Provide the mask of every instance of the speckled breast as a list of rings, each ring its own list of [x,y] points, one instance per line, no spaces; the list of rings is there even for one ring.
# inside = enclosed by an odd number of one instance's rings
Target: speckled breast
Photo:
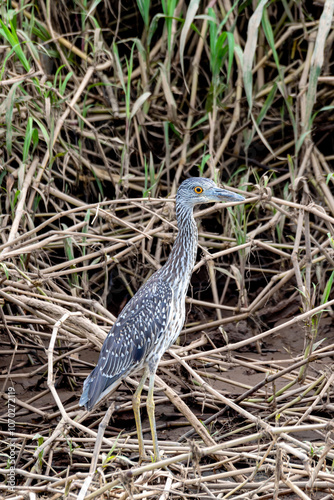
[[[170,320],[166,329],[163,335],[159,338],[157,343],[158,347],[156,353],[160,359],[164,353],[170,346],[174,344],[177,339],[184,324],[185,316],[185,295],[179,296],[173,302],[173,309]]]

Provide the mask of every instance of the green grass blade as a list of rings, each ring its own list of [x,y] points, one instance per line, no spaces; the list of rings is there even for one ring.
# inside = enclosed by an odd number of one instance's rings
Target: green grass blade
[[[73,74],[73,73],[71,70],[66,76],[63,83],[59,86],[59,91],[62,96],[64,95],[68,81],[69,81]]]
[[[321,304],[326,304],[324,303],[328,302],[329,296],[331,292],[334,278],[334,272],[333,270],[326,284],[321,300]]]
[[[48,133],[46,128],[43,123],[36,118],[34,118],[35,123],[37,124],[41,131],[43,135],[45,141],[48,146],[50,143],[50,137]]]
[[[16,33],[14,25],[11,21],[10,24],[12,31],[10,31],[0,18],[0,33],[8,42],[12,47],[23,66],[26,71],[29,72],[31,67],[23,51]]]
[[[33,121],[32,117],[28,117],[27,125],[25,137],[23,149],[22,162],[26,164],[29,154],[29,150],[32,139],[33,127],[32,128],[33,122]]]
[[[234,59],[234,54],[235,42],[234,37],[232,33],[226,32],[228,45],[228,66],[227,81],[229,81],[231,74],[232,67]]]
[[[149,22],[149,14],[150,4],[150,0],[137,0],[137,4],[141,15],[143,19],[146,29],[148,28]]]

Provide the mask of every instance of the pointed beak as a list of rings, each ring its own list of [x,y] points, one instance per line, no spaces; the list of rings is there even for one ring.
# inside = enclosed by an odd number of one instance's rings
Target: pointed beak
[[[212,188],[206,192],[206,196],[211,198],[211,201],[219,201],[234,202],[238,202],[243,201],[246,199],[244,197],[231,191],[219,188]]]

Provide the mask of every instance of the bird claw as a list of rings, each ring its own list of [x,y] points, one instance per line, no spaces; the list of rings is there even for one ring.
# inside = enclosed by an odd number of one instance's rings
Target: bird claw
[[[140,466],[143,462],[145,462],[149,461],[150,463],[150,458],[145,454],[147,453],[144,453],[139,455],[139,459],[138,462]]]

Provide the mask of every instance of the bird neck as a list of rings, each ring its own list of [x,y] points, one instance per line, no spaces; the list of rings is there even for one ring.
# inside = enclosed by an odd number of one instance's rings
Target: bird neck
[[[180,289],[180,292],[185,294],[188,288],[193,268],[195,264],[198,244],[198,232],[196,223],[193,214],[193,207],[177,201],[176,206],[176,216],[179,231],[168,259],[162,271],[163,278],[167,281],[172,283],[174,287]]]

